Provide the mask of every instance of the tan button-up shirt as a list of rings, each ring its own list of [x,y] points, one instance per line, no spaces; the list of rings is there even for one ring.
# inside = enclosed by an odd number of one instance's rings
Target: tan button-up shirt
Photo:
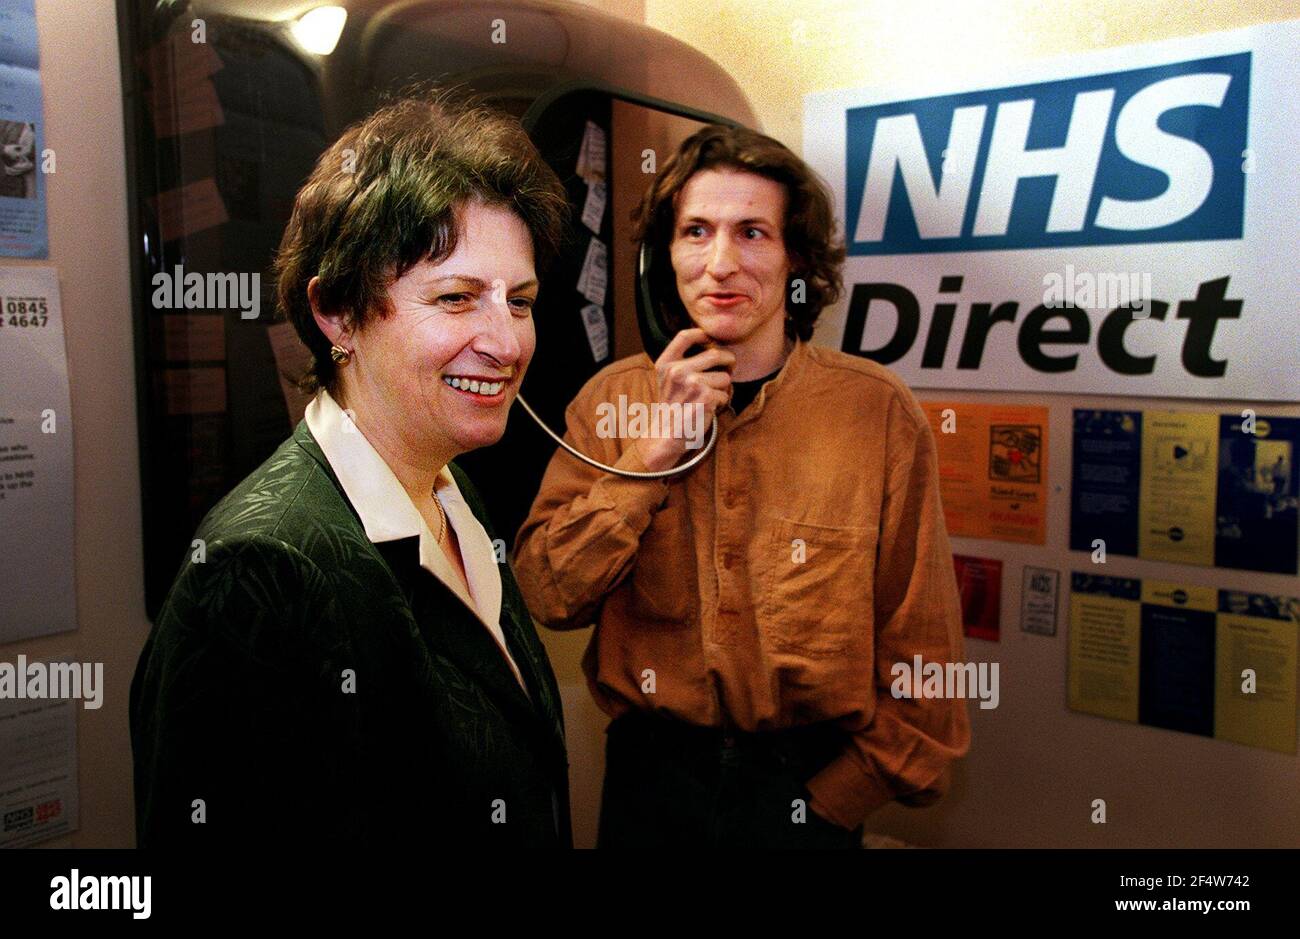
[[[765,731],[831,719],[853,733],[844,753],[807,783],[819,810],[844,827],[856,827],[869,812],[893,799],[920,806],[936,800],[947,788],[946,766],[970,746],[966,700],[894,698],[894,663],[960,662],[963,652],[960,603],[940,501],[934,440],[925,416],[907,387],[889,370],[871,361],[799,342],[780,371],[740,415],[720,411],[717,449],[695,469],[664,481],[614,477],[557,452],[516,543],[515,572],[533,615],[550,628],[565,629],[597,624],[583,663],[596,701],[612,717],[634,708],[659,711],[693,724]],[[629,439],[598,437],[598,405],[654,401],[655,377],[651,360],[640,354],[612,364],[593,377],[567,409],[567,437],[578,449],[612,465],[643,470]]]

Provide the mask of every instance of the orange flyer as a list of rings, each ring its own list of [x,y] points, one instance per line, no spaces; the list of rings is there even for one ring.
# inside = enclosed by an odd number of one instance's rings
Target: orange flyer
[[[1047,497],[1048,409],[1044,407],[1023,407],[947,402],[922,402],[936,440],[942,502],[949,535],[1041,545],[1045,543]]]

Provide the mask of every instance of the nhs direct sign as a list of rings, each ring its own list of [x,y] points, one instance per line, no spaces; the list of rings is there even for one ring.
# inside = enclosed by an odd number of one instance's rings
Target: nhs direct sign
[[[1251,54],[1242,53],[1128,71],[853,109],[847,112],[848,249],[854,255],[1241,238],[1245,189],[1241,167],[1246,139]]]
[[[1029,64],[1017,75],[990,79],[986,87],[835,91],[805,98],[805,155],[832,187],[848,254],[844,300],[818,323],[818,341],[888,364],[914,386],[1299,401],[1300,279],[1293,252],[1300,241],[1300,109],[1294,89],[1300,85],[1300,29],[1295,21]]]

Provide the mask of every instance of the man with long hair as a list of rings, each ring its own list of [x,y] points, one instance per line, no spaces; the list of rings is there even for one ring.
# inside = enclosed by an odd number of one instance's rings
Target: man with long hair
[[[895,663],[956,661],[963,654],[960,605],[940,502],[934,440],[923,412],[903,382],[878,363],[809,344],[817,316],[840,295],[842,257],[827,189],[803,162],[779,142],[747,129],[710,125],[687,139],[667,162],[636,212],[636,236],[660,258],[652,286],[676,335],[654,363],[644,354],[617,361],[593,377],[567,411],[568,438],[582,451],[628,471],[664,470],[681,462],[693,442],[663,426],[612,436],[596,416],[617,402],[687,408],[719,422],[715,453],[690,471],[666,479],[613,477],[557,453],[516,543],[516,571],[533,615],[552,629],[596,626],[584,663],[593,695],[611,717],[599,836],[601,846],[852,847],[860,844],[866,814],[893,800],[916,806],[933,803],[947,789],[947,766],[969,748],[965,701],[891,695]]]

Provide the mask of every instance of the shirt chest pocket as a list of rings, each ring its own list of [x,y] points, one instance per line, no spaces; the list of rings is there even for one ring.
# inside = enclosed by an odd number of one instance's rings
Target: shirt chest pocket
[[[770,555],[764,568],[766,575],[759,612],[759,627],[773,648],[818,657],[835,655],[860,645],[873,628],[874,578],[878,533],[875,526],[836,527],[777,519],[764,549]]]

